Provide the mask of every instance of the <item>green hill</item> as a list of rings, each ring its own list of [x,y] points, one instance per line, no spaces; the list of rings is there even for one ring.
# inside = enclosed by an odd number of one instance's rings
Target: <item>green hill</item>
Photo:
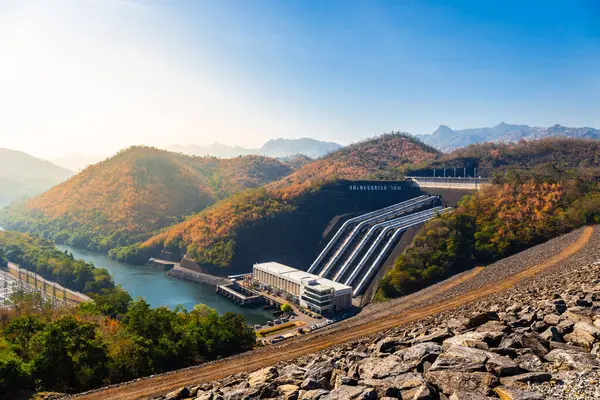
[[[116,246],[143,239],[160,228],[182,221],[185,216],[195,213],[243,189],[257,187],[293,172],[290,167],[275,159],[259,156],[250,156],[224,160],[211,157],[193,157],[147,147],[131,147],[104,161],[89,167],[67,181],[32,199],[20,204],[13,204],[0,214],[0,222],[9,228],[41,233],[50,238],[80,247],[106,251]]]

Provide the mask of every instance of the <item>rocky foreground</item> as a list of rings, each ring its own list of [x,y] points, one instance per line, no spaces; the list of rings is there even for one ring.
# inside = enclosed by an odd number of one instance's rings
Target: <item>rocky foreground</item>
[[[300,358],[290,363],[283,363],[254,372],[235,375],[219,381],[179,389],[160,398],[165,399],[310,399],[471,399],[600,399],[600,258],[597,229],[591,244],[576,255],[535,277],[499,294],[489,296],[483,300],[400,327]]]

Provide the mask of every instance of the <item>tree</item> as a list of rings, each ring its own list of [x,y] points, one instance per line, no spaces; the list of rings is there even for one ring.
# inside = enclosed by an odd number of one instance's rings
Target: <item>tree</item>
[[[0,267],[7,267],[8,263],[8,260],[2,249],[0,249]]]
[[[293,309],[290,304],[286,303],[285,303],[281,305],[281,311],[284,312],[288,313],[293,311]]]
[[[38,388],[56,390],[66,392],[84,390],[101,385],[107,374],[108,355],[106,346],[96,334],[97,324],[81,321],[72,316],[66,316],[50,323],[44,329],[33,337],[31,345],[36,353],[31,366],[31,372]]]

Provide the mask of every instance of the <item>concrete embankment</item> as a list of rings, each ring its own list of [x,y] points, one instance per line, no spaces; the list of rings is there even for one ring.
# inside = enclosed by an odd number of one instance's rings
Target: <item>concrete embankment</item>
[[[166,273],[167,275],[176,278],[185,280],[196,283],[208,285],[215,286],[228,283],[228,280],[224,278],[187,269],[177,265]]]

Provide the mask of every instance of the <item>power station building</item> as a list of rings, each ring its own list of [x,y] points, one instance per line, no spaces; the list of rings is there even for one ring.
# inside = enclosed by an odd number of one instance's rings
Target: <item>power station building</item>
[[[268,285],[290,294],[297,300],[300,305],[318,313],[335,312],[347,309],[352,306],[352,287],[336,282],[275,262],[267,262],[253,265],[253,278],[263,285]]]

